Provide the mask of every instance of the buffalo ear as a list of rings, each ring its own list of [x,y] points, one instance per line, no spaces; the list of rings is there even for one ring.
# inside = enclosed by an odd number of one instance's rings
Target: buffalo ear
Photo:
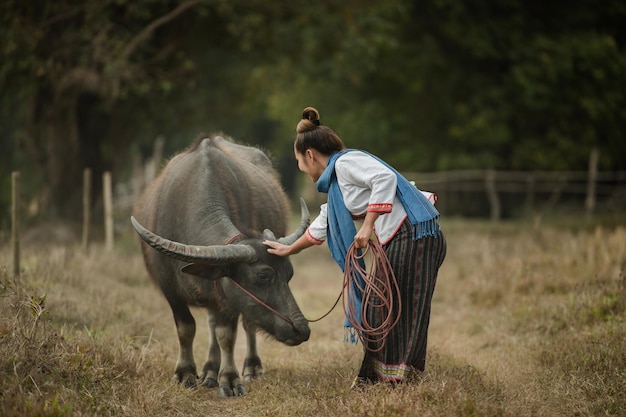
[[[263,232],[263,238],[264,240],[273,241],[277,241],[277,240],[274,233],[270,230],[269,229],[265,229]]]
[[[191,263],[186,265],[181,268],[181,272],[188,274],[194,275],[199,277],[211,280],[217,279],[222,275],[218,273],[213,265],[195,263]]]

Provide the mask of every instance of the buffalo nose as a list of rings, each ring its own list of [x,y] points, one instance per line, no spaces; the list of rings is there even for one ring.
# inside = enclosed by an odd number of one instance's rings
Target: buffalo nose
[[[295,324],[294,323],[293,328],[295,332],[298,336],[298,339],[302,342],[306,341],[309,339],[310,335],[310,328],[307,321],[306,323],[299,324]]]

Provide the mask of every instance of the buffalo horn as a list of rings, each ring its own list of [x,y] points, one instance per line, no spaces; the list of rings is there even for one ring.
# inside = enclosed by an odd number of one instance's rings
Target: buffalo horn
[[[189,245],[169,240],[155,234],[144,227],[131,215],[131,223],[141,238],[149,245],[158,251],[172,258],[187,262],[211,264],[227,264],[241,262],[249,263],[257,260],[256,251],[249,245],[217,245],[207,246]]]
[[[301,221],[298,227],[295,232],[290,235],[278,239],[278,242],[285,245],[289,245],[293,244],[296,240],[302,236],[310,224],[310,216],[307,205],[303,198],[300,198],[301,206]]]

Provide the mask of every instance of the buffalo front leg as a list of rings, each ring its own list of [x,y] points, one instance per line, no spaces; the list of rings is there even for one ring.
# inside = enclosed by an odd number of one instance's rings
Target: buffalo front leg
[[[218,374],[219,396],[229,397],[244,395],[246,392],[239,375],[234,359],[234,349],[236,340],[238,317],[230,320],[216,320],[215,331],[216,338],[220,348],[221,354],[221,366]]]
[[[254,379],[261,378],[264,376],[264,372],[259,354],[258,354],[256,341],[257,327],[245,319],[243,321],[243,325],[247,338],[247,350],[244,365],[243,373],[244,381],[249,382]]]
[[[179,343],[179,354],[175,370],[175,377],[178,382],[188,387],[195,387],[197,380],[197,375],[195,362],[193,354],[193,342],[195,335],[196,328],[195,321],[188,307],[185,303],[178,303],[170,301],[175,321]]]
[[[216,318],[209,310],[208,314],[209,334],[209,350],[207,362],[205,363],[200,380],[202,381],[201,385],[208,388],[213,388],[218,387],[218,377],[221,361],[221,356],[220,347],[217,340],[216,329]]]

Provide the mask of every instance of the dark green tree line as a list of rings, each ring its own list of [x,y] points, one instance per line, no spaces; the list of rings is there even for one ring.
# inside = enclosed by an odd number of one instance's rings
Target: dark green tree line
[[[626,170],[626,145],[622,137],[626,127],[626,56],[624,52],[626,7],[619,2],[584,0],[541,2],[535,0],[479,1],[475,0],[305,1],[141,0],[58,1],[41,4],[8,0],[0,4],[0,151],[0,173],[5,179],[11,169],[27,169],[30,193],[42,192],[51,217],[75,217],[80,199],[80,173],[85,165],[95,169],[95,179],[105,168],[120,176],[129,150],[146,150],[158,134],[167,138],[166,155],[185,146],[197,132],[222,130],[240,140],[265,147],[294,174],[291,158],[293,130],[302,108],[312,104],[322,111],[322,121],[334,127],[350,147],[361,147],[382,155],[401,169],[411,171],[467,168],[538,169],[585,169],[591,147],[601,151],[601,170]],[[0,181],[3,196],[8,194],[5,181]]]
[[[606,169],[623,169],[625,148],[622,133],[626,119],[626,90],[624,84],[626,73],[623,20],[626,10],[619,2],[581,1],[568,2],[509,1],[505,2],[453,1],[425,2],[414,10],[421,32],[434,42],[445,66],[456,70],[435,69],[445,77],[445,94],[452,106],[451,123],[447,123],[446,141],[462,153],[440,167],[447,168],[468,162],[456,159],[468,154],[475,162],[478,155],[483,164],[498,168],[529,169],[584,169],[591,147],[599,147],[604,155],[603,163]]]
[[[148,0],[140,2],[107,1],[85,2],[68,1],[39,3],[11,1],[2,3],[2,64],[0,78],[4,99],[13,104],[6,117],[17,120],[10,134],[17,148],[24,153],[43,185],[44,196],[50,215],[71,217],[75,212],[78,194],[74,191],[79,184],[83,165],[91,165],[99,172],[107,162],[111,164],[111,153],[123,151],[128,138],[108,133],[115,129],[110,121],[116,105],[130,98],[144,96],[169,87],[171,77],[184,70],[185,57],[177,53],[177,43],[184,41],[178,37],[159,38],[157,31],[196,5],[199,0],[189,0],[179,3]]]

